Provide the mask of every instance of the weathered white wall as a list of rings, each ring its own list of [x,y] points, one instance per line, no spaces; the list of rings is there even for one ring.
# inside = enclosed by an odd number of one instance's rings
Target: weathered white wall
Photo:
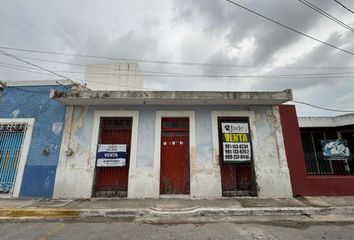
[[[354,123],[354,114],[350,113],[352,114],[337,115],[339,116],[329,117],[298,117],[299,127],[336,127],[341,126],[350,125]]]
[[[89,111],[89,107],[74,107],[68,106],[66,115],[63,138],[61,147],[61,151],[58,164],[56,175],[53,197],[56,198],[91,198],[92,182],[91,177],[93,174],[92,170],[95,159],[95,156],[90,153],[90,146],[92,134],[93,112]]]
[[[255,167],[256,179],[259,189],[259,197],[292,197],[292,190],[284,143],[283,138],[278,107],[274,107],[267,109],[260,109],[255,111],[255,122],[257,147],[254,148],[255,160]]]
[[[95,154],[90,151],[95,111],[139,111],[139,116],[137,140],[136,160],[130,168],[128,191],[128,198],[159,198],[159,165],[156,161],[156,123],[162,115],[158,115],[157,112],[167,113],[171,111],[193,112],[195,116],[194,128],[195,136],[195,145],[191,151],[193,160],[190,167],[191,187],[191,197],[202,198],[210,198],[221,197],[221,183],[219,163],[213,151],[212,116],[212,111],[223,111],[244,112],[250,111],[254,112],[254,118],[251,125],[252,137],[254,144],[255,170],[260,197],[291,197],[292,193],[279,117],[278,108],[269,106],[248,107],[244,106],[98,106],[84,107],[77,106],[68,108],[64,135],[56,178],[54,198],[91,198],[95,160]],[[64,153],[70,149],[74,152],[70,157]]]
[[[143,78],[142,73],[139,68],[137,63],[112,63],[110,64],[93,64],[87,65],[85,76],[85,80],[88,88],[92,90],[99,91],[99,90],[106,91],[135,90],[143,90]]]

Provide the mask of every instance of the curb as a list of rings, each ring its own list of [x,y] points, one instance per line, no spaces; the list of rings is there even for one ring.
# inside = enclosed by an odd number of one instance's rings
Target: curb
[[[145,208],[133,209],[73,209],[39,208],[18,208],[0,209],[0,219],[41,218],[60,218],[64,219],[77,218],[110,218],[115,219],[140,218],[179,217],[202,217],[207,216],[216,217],[220,217],[271,216],[309,216],[313,215],[322,216],[354,216],[354,206],[352,207],[302,207],[266,208],[262,207],[258,208],[216,208],[198,207],[190,209],[149,209]]]
[[[112,209],[94,209],[96,210],[84,209],[80,210],[80,217],[104,217],[108,218],[131,217],[160,217],[173,216],[177,217],[184,216],[188,217],[207,216],[286,216],[319,215],[354,215],[354,207],[297,207],[275,208],[211,208],[199,207],[192,209],[171,210],[161,209]]]
[[[63,209],[45,208],[41,209],[31,208],[10,208],[6,209],[0,209],[0,217],[5,218],[36,218],[40,217],[57,218],[72,218],[79,217],[80,215],[80,210],[72,209]]]

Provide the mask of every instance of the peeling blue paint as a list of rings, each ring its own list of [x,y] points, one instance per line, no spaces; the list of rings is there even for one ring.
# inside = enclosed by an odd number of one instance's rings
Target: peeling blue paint
[[[65,90],[65,86],[26,86],[24,87],[8,87],[1,91],[0,104],[0,118],[35,118],[35,120],[30,147],[26,163],[20,191],[20,197],[44,197],[48,198],[52,197],[55,178],[55,174],[58,161],[65,117],[65,106],[49,98],[50,89]],[[48,151],[47,155],[43,154]]]

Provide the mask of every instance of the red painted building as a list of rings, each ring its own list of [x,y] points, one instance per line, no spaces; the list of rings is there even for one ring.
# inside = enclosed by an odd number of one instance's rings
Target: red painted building
[[[302,195],[312,196],[321,195],[325,196],[342,195],[354,195],[354,161],[352,158],[331,160],[324,158],[322,151],[321,140],[328,139],[342,139],[347,141],[349,149],[352,155],[354,151],[354,115],[350,114],[334,117],[314,117],[298,118],[296,114],[295,106],[291,105],[281,105],[279,108],[284,139],[284,143],[288,162],[293,193],[294,196]]]

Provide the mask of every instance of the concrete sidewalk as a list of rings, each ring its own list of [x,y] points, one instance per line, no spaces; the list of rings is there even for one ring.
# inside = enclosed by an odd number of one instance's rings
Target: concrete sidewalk
[[[300,197],[296,198],[277,199],[271,198],[266,199],[256,198],[226,198],[209,200],[205,199],[196,200],[192,199],[112,199],[65,200],[25,199],[0,199],[0,220],[41,219],[86,219],[101,218],[128,221],[138,220],[154,222],[159,222],[167,220],[165,219],[176,221],[193,221],[199,219],[218,219],[222,218],[227,219],[238,217],[240,218],[253,216],[259,218],[270,216],[280,216],[279,220],[285,217],[300,217],[315,218],[312,216],[321,216],[322,219],[332,219],[339,216],[349,221],[354,221],[354,197]]]

